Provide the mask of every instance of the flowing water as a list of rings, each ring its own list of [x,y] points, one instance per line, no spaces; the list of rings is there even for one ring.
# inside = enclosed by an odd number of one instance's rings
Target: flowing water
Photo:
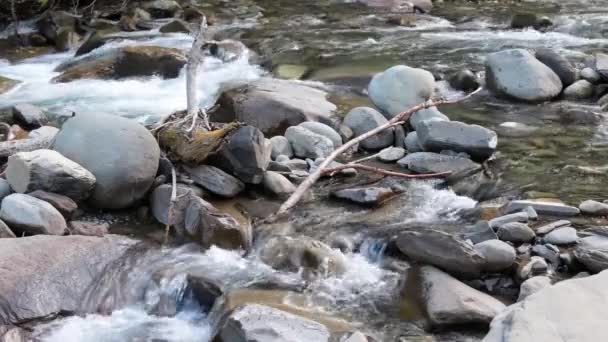
[[[476,206],[475,201],[427,182],[404,183],[408,191],[379,209],[367,210],[329,202],[304,203],[295,211],[290,229],[328,242],[337,235],[345,234],[359,241],[358,253],[347,253],[347,273],[308,282],[302,274],[276,271],[260,261],[254,251],[246,256],[216,248],[203,251],[191,246],[168,248],[152,247],[135,251],[116,263],[83,302],[82,315],[61,319],[39,326],[35,334],[43,341],[209,341],[217,324],[216,312],[197,301],[189,290],[187,275],[197,272],[218,280],[229,290],[253,287],[270,282],[302,290],[283,297],[281,301],[313,315],[346,319],[382,341],[394,341],[399,336],[409,336],[405,340],[426,340],[418,309],[397,303],[406,271],[397,272],[385,255],[387,247],[379,230],[410,224],[457,226],[466,220],[464,213]],[[353,105],[369,104],[363,89],[372,74],[396,63],[426,68],[437,74],[445,74],[463,67],[482,73],[485,54],[503,49],[552,47],[583,64],[586,54],[608,48],[608,1],[509,2],[472,4],[447,2],[428,15],[418,15],[412,28],[386,24],[389,14],[351,3],[333,1],[237,0],[232,2],[211,1],[210,10],[237,18],[216,27],[216,37],[240,39],[263,56],[269,56],[274,66],[284,63],[306,65],[308,80],[323,82],[333,93],[342,114]],[[462,104],[441,109],[453,119],[482,124],[499,132],[498,158],[503,179],[516,188],[554,193],[564,200],[577,204],[580,199],[600,198],[608,177],[608,126],[605,121],[593,126],[566,124],[557,118],[555,106],[516,104],[495,98],[486,93]],[[185,74],[169,81],[155,78],[114,81],[102,80],[81,80],[68,83],[50,83],[56,66],[72,58],[72,52],[46,54],[14,62],[0,59],[0,75],[23,81],[18,87],[0,97],[0,107],[21,103],[33,103],[58,116],[104,112],[149,121],[185,107]],[[270,72],[242,57],[229,63],[208,57],[200,69],[199,93],[203,107],[211,105],[222,88],[256,79]],[[125,45],[157,45],[187,49],[193,40],[186,34],[163,34],[152,32],[126,34],[90,54]],[[514,12],[531,9],[549,16],[556,24],[547,31],[507,29],[510,16]],[[536,128],[525,134],[512,135],[504,129],[504,122],[520,122]],[[435,334],[437,340],[463,341],[463,336]],[[574,106],[590,105],[591,111],[600,111],[591,103]],[[476,341],[476,334],[465,337]]]

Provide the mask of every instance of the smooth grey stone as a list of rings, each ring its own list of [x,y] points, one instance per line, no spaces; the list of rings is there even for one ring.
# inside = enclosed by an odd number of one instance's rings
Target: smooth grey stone
[[[499,240],[488,240],[474,245],[474,249],[485,258],[485,262],[484,269],[491,272],[501,271],[510,267],[514,264],[516,257],[515,249],[511,245]]]
[[[601,79],[601,75],[591,68],[587,67],[589,68],[586,68],[582,69],[580,74],[581,78],[593,84],[595,84],[599,83]]]
[[[560,220],[535,228],[536,233],[541,235],[546,234],[552,231],[557,228],[568,226],[572,223],[571,222],[567,220]]]
[[[543,242],[556,245],[566,245],[576,243],[578,239],[577,230],[571,227],[566,227],[562,228],[559,228],[552,231],[543,237]]]
[[[349,111],[344,120],[343,124],[349,127],[353,131],[355,138],[382,125],[387,123],[387,119],[377,111],[368,107],[358,107]],[[360,146],[365,149],[372,149],[370,150],[380,149],[392,145],[394,141],[394,128],[389,128],[379,133],[360,142]]]
[[[378,156],[377,158],[381,161],[386,163],[390,163],[395,162],[401,159],[405,156],[406,152],[403,148],[397,147],[389,147],[380,151]]]
[[[264,177],[263,184],[266,190],[275,195],[279,197],[283,197],[287,196],[291,194],[295,191],[296,187],[284,176],[276,172],[272,171],[267,171]]]
[[[194,182],[209,191],[217,195],[225,197],[233,197],[245,189],[245,184],[235,177],[227,173],[220,169],[210,165],[198,165],[200,166],[193,167],[185,166],[184,168]]]
[[[579,210],[580,208],[581,213],[589,215],[601,216],[605,216],[608,215],[608,204],[607,204],[592,200],[586,200],[579,205]]]
[[[324,136],[328,138],[332,141],[335,150],[342,145],[342,138],[338,132],[337,132],[331,127],[325,124],[318,122],[304,122],[298,125],[301,127],[303,127],[313,132]]]
[[[520,49],[513,49],[492,53],[486,57],[486,86],[497,94],[528,102],[541,102],[553,99],[561,93],[563,87],[560,79],[556,73],[538,60],[526,50]]]
[[[579,80],[564,89],[563,94],[565,99],[572,100],[583,100],[588,99],[592,97],[594,93],[594,85],[586,80]]]
[[[551,279],[546,276],[536,276],[531,278],[530,278],[525,281],[521,284],[520,291],[517,301],[519,302],[523,300],[529,296],[547,287],[552,285]]]
[[[608,268],[608,237],[598,235],[594,235],[580,239],[574,251],[574,254],[577,260],[588,268],[591,272],[600,272]]]
[[[511,213],[517,211],[523,210],[529,206],[533,207],[539,215],[564,216],[576,216],[581,212],[578,208],[559,203],[549,202],[543,202],[527,200],[515,200],[508,203],[503,209],[505,213]]]
[[[578,75],[576,68],[572,64],[568,59],[559,54],[555,50],[548,48],[541,48],[536,50],[535,57],[544,64],[553,70],[559,77],[564,87],[567,87],[577,81]]]
[[[413,132],[408,133],[405,139],[405,146],[408,152],[411,153],[419,152],[423,152],[423,150],[418,139],[417,132],[413,131]]]
[[[510,222],[500,226],[497,232],[498,237],[502,240],[516,243],[520,243],[529,242],[534,239],[536,235],[532,229],[527,225],[523,223],[517,222]]]
[[[550,245],[539,245],[541,244],[532,246],[531,251],[531,255],[535,255],[539,256],[543,258],[553,265],[557,267],[560,263],[559,249],[556,251],[549,247]]]
[[[280,155],[287,156],[285,157],[289,158],[293,157],[293,151],[291,145],[287,139],[283,136],[275,136],[269,139],[272,147],[271,158],[276,160]]]
[[[442,113],[435,107],[430,107],[432,108],[423,109],[415,112],[410,116],[409,121],[411,127],[412,127],[416,132],[419,128],[422,122],[444,121],[451,121],[446,115]]]
[[[478,125],[469,125],[461,122],[453,121],[425,121],[419,124],[416,130],[419,142],[422,147],[425,151],[440,152],[443,150],[449,150],[457,152],[464,152],[471,156],[474,160],[484,160],[490,157],[496,149],[498,141],[497,134],[493,131]]]
[[[524,212],[517,212],[519,213],[515,213],[502,216],[494,218],[489,221],[489,224],[492,228],[497,229],[501,226],[508,223],[515,222],[520,222],[524,223],[528,222],[529,218],[529,217],[528,213]]]
[[[313,132],[303,127],[297,126],[292,126],[287,129],[285,136],[289,141],[295,156],[302,158],[310,158],[314,159],[329,156],[334,149],[332,141],[328,138],[322,135]]]
[[[0,218],[12,228],[12,230],[16,230],[30,234],[63,235],[67,229],[67,225],[65,220],[61,213],[50,204],[42,200],[28,195],[20,194],[11,194],[2,200],[0,212]]]

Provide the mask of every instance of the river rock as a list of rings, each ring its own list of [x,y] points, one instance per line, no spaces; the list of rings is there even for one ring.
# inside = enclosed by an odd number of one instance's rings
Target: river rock
[[[42,127],[48,123],[48,119],[45,113],[39,107],[26,103],[18,104],[12,107],[13,117],[17,123],[21,126],[30,130]]]
[[[199,197],[192,197],[184,213],[184,226],[185,230],[189,235],[197,240],[205,247],[209,247],[214,245],[224,249],[233,250],[240,250],[247,251],[251,246],[252,234],[250,225],[242,225],[232,216],[219,210],[211,204]]]
[[[603,80],[608,80],[608,54],[598,53],[595,56],[595,60],[593,65],[593,69],[600,75]]]
[[[267,306],[258,304],[247,304],[236,309],[226,318],[214,340],[220,342],[266,342],[273,341],[306,342],[310,341],[321,342],[329,342],[330,338],[330,332],[324,325],[300,316]]]
[[[386,163],[392,163],[397,161],[401,159],[405,156],[405,152],[406,153],[404,149],[400,147],[388,147],[379,152],[378,159],[379,160]]]
[[[296,157],[313,159],[326,157],[333,152],[334,148],[333,142],[329,138],[311,131],[301,126],[292,126],[294,127],[289,127],[285,133],[285,136],[289,142]]]
[[[484,337],[483,342],[515,342],[538,341],[599,341],[608,340],[608,332],[604,328],[608,305],[608,300],[605,295],[605,289],[608,284],[608,272],[604,272],[598,275],[582,278],[562,281],[552,286],[546,287],[522,301],[510,306],[494,318],[491,324],[489,333]]]
[[[505,205],[502,210],[506,213],[511,213],[517,211],[523,210],[529,206],[533,207],[539,215],[562,216],[576,216],[581,212],[578,208],[566,205],[562,203],[554,202],[539,201],[527,200],[514,200]]]
[[[225,91],[218,100],[220,108],[210,115],[212,120],[220,122],[228,122],[239,121],[257,127],[267,136],[282,135],[288,127],[296,125],[306,121],[316,121],[331,125],[337,107],[327,100],[327,92],[293,81],[263,78],[236,89]]]
[[[150,196],[150,206],[152,214],[157,221],[163,224],[168,224],[168,212],[171,200],[172,186],[171,184],[162,184],[153,190]],[[193,198],[197,196],[192,189],[183,184],[177,183],[176,190],[177,199],[173,206],[171,218],[171,225],[175,227],[179,233],[183,233],[185,211]]]
[[[387,119],[377,111],[368,107],[358,107],[351,110],[346,116],[343,123],[351,129],[356,137],[361,135],[386,123],[387,123]],[[393,144],[394,140],[394,135],[393,128],[389,128],[379,133],[360,142],[361,147],[374,150],[384,148]]]
[[[6,171],[7,180],[11,186],[16,192],[23,193],[31,192],[37,190],[41,190],[65,195],[75,200],[83,200],[89,197],[96,183],[96,179],[94,175],[80,165],[67,158],[55,151],[51,150],[42,149],[37,151],[16,153],[8,158],[8,165]]]
[[[449,118],[434,107],[431,108],[423,109],[415,112],[410,116],[409,121],[410,125],[413,129],[417,131],[420,126],[422,122],[431,121],[450,121]]]
[[[13,192],[11,188],[9,183],[4,178],[0,178],[0,202],[7,196],[11,194]]]
[[[342,144],[342,138],[338,132],[337,132],[331,127],[325,124],[318,122],[304,122],[298,125],[313,132],[326,137],[330,139],[334,145],[334,149],[340,147]]]
[[[148,12],[155,18],[167,18],[174,17],[177,12],[181,10],[179,3],[174,0],[154,0],[150,1],[146,1],[141,3],[141,8]]]
[[[522,281],[538,275],[542,275],[547,273],[548,269],[548,265],[546,260],[539,256],[533,256],[528,260],[521,263],[520,261],[519,266],[516,273],[518,277]]]
[[[488,222],[483,220],[478,222],[474,225],[468,226],[466,228],[466,232],[462,234],[463,239],[469,241],[474,244],[478,244],[485,241],[492,240],[497,240],[498,238],[496,234]]]
[[[12,230],[2,221],[0,219],[0,238],[16,238],[16,236]]]
[[[209,165],[200,165],[195,167],[191,167],[185,166],[185,169],[193,181],[214,194],[224,197],[233,197],[245,189],[245,184],[233,176],[216,167]]]
[[[567,87],[577,81],[578,75],[577,70],[568,59],[559,54],[555,50],[548,48],[541,48],[536,50],[535,55],[536,58],[556,73],[562,82],[563,86]]]
[[[452,173],[456,173],[480,169],[480,165],[467,158],[430,152],[418,152],[409,154],[397,162],[401,166],[407,168],[412,171],[418,173],[437,173],[451,171]]]
[[[159,28],[159,32],[164,33],[191,33],[191,31],[188,23],[182,20],[178,19],[176,19],[164,25]]]
[[[463,91],[467,92],[472,91],[477,89],[480,85],[479,79],[475,73],[468,69],[462,69],[450,76],[449,83],[454,89]]]
[[[517,301],[519,302],[523,300],[529,296],[543,289],[552,285],[551,279],[546,276],[536,276],[531,278],[530,278],[525,281],[521,284],[520,291]]]
[[[500,226],[497,232],[498,237],[502,240],[516,243],[520,243],[529,242],[535,238],[535,232],[527,225],[523,223],[517,222],[510,222]]]
[[[474,249],[485,259],[484,269],[491,272],[502,271],[512,266],[516,258],[516,254],[515,250],[511,245],[499,240],[488,240],[474,245]]]
[[[417,132],[413,131],[413,132],[408,133],[405,139],[405,146],[408,152],[409,153],[422,152],[423,150],[418,139]]]
[[[436,230],[424,230],[422,231],[405,231],[399,234],[396,241],[397,246],[402,253],[414,261],[433,265],[445,270],[452,274],[465,277],[475,277],[480,274],[484,266],[485,260],[472,246],[459,238],[450,234]]]
[[[585,80],[579,80],[564,89],[564,98],[571,100],[584,100],[589,98],[593,96],[594,92],[594,86],[589,82]]]
[[[52,205],[44,201],[28,195],[20,194],[11,194],[3,199],[0,211],[0,218],[6,222],[12,229],[31,234],[63,235],[67,228],[66,222],[60,212],[55,209]]]
[[[490,220],[489,223],[492,228],[497,229],[501,226],[507,223],[516,222],[521,222],[525,223],[528,222],[529,218],[528,214],[526,212],[522,211],[523,212],[519,212],[511,214],[503,215]]]
[[[394,192],[390,188],[374,187],[367,187],[363,188],[356,188],[346,189],[335,191],[332,195],[337,198],[349,201],[354,203],[371,206],[378,205],[382,203],[393,196],[394,196]]]
[[[511,19],[511,25],[510,23],[511,28],[518,29],[520,29],[530,27],[536,27],[539,20],[537,15],[533,13],[516,13]]]
[[[296,272],[302,268],[322,274],[335,275],[341,274],[346,270],[345,257],[340,251],[333,249],[324,243],[305,236],[287,237],[289,236],[276,236],[267,240],[262,247],[259,253],[261,260],[272,267],[279,270],[284,270]]]
[[[267,171],[264,176],[263,184],[266,190],[275,195],[279,197],[283,197],[287,196],[291,194],[295,191],[296,187],[284,176],[279,173],[272,171]]]
[[[373,102],[388,118],[392,118],[399,113],[430,99],[434,92],[435,82],[433,75],[428,71],[421,69],[413,68],[403,65],[398,65],[390,68],[381,73],[375,75],[372,79],[368,87],[369,97]]]
[[[480,160],[484,160],[490,157],[495,151],[497,144],[497,136],[495,132],[481,126],[475,125],[469,125],[461,122],[453,121],[424,121],[419,124],[417,129],[418,139],[420,144],[425,151],[440,152],[444,150],[449,150],[457,152],[464,152],[470,155],[473,159]]]
[[[20,81],[14,80],[0,75],[0,94],[3,94],[14,88],[14,87],[20,83]]]
[[[489,88],[498,94],[510,97],[527,102],[541,102],[553,99],[561,93],[563,87],[560,79],[557,74],[544,64],[538,60],[527,51],[522,49],[514,49],[493,53],[487,56],[486,61],[486,83]]]
[[[560,228],[554,230],[546,235],[543,239],[545,243],[557,245],[566,245],[576,243],[578,239],[577,230],[571,227],[566,227]]]
[[[589,67],[582,69],[580,74],[581,78],[593,84],[595,84],[599,83],[601,79],[601,75],[598,73],[593,69]]]
[[[487,324],[506,307],[503,303],[486,294],[474,289],[454,278],[448,274],[432,266],[423,266],[420,270],[422,285],[422,294],[426,309],[432,325],[436,327],[458,324],[473,324],[478,323]]]
[[[581,212],[581,213],[589,215],[601,216],[605,216],[608,215],[608,204],[592,200],[587,200],[583,202],[578,206]]]
[[[220,168],[231,173],[245,183],[258,184],[262,182],[264,174],[270,161],[271,151],[270,143],[266,141],[262,132],[254,126],[244,126],[239,128],[229,137],[228,142],[223,144],[216,161]]]
[[[70,235],[74,235],[95,236],[101,237],[108,234],[109,230],[109,224],[101,222],[99,223],[83,221],[70,221],[68,227]]]
[[[41,190],[37,190],[32,192],[28,193],[28,195],[42,200],[49,203],[63,215],[67,219],[71,217],[78,207],[76,203],[70,198],[66,196],[60,194],[52,193]]]
[[[558,267],[560,264],[560,251],[558,247],[550,244],[540,245],[542,244],[538,244],[533,246],[530,250],[530,254],[533,256],[539,256],[543,258],[553,265]]]
[[[600,272],[608,268],[608,238],[600,235],[595,235],[580,239],[574,251],[574,254],[577,260],[584,265],[592,272]]]
[[[282,155],[288,158],[293,157],[293,151],[289,142],[284,136],[275,136],[269,139],[271,144],[272,149],[271,154],[271,158],[276,160],[278,156]]]
[[[84,294],[100,277],[110,262],[121,256],[135,241],[124,237],[111,235],[103,238],[78,236],[57,236],[40,235],[15,239],[0,239],[0,291],[4,298],[0,312],[0,324],[16,324],[50,316],[60,312],[76,312],[81,306]]]
[[[158,167],[160,155],[160,150],[155,139],[149,131],[135,121],[112,115],[92,114],[90,115],[79,115],[68,120],[57,135],[53,145],[53,149],[89,170],[96,178],[96,184],[90,200],[95,207],[106,209],[117,209],[129,207],[144,196],[154,181]]]

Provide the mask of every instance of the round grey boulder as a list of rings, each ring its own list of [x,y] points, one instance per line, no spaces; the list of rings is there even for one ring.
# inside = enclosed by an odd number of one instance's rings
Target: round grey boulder
[[[572,100],[582,100],[587,99],[593,96],[594,92],[594,87],[591,83],[586,80],[579,80],[567,87],[564,91],[564,98]]]
[[[430,99],[434,92],[435,84],[435,79],[431,73],[423,69],[413,68],[403,65],[396,65],[374,76],[371,81],[368,87],[369,96],[375,105],[390,118],[401,112]]]
[[[117,116],[101,114],[94,115],[79,115],[67,121],[56,137],[53,148],[67,158],[81,165],[95,176],[97,182],[90,199],[92,205],[98,208],[109,209],[119,209],[129,207],[146,194],[153,182],[157,171],[160,155],[160,149],[155,139],[149,131],[137,122]]]
[[[557,245],[566,245],[576,243],[578,239],[577,230],[571,227],[560,228],[556,229],[549,233],[544,237],[544,242],[547,243]]]
[[[608,215],[608,204],[592,200],[587,200],[582,202],[579,206],[580,211],[584,214],[588,215],[597,216],[603,216]]]
[[[487,240],[474,245],[474,249],[485,258],[484,269],[491,272],[504,270],[512,266],[516,258],[516,251],[512,246],[502,241],[494,239],[495,240]]]
[[[10,226],[14,230],[31,234],[63,235],[67,228],[66,221],[59,211],[50,204],[32,196],[21,194],[11,194],[3,199],[0,211],[0,218]]]
[[[544,64],[553,70],[559,77],[562,82],[563,86],[566,87],[572,84],[577,81],[578,75],[577,70],[568,59],[557,53],[555,50],[547,48],[541,48],[535,51],[535,57]]]
[[[387,122],[387,119],[377,111],[368,107],[358,107],[351,110],[346,116],[344,120],[344,125],[348,126],[353,132],[355,136],[359,136]],[[393,128],[389,128],[373,136],[366,139],[360,143],[361,147],[368,149],[380,149],[392,145],[394,141],[394,135]]]
[[[313,132],[324,136],[328,138],[333,142],[334,148],[336,148],[342,145],[342,138],[338,132],[337,132],[331,127],[325,124],[318,122],[308,121],[310,122],[304,122],[298,125],[303,127]]]
[[[528,51],[521,49],[512,49],[493,53],[487,56],[486,61],[486,83],[489,89],[500,95],[528,102],[542,102],[555,98],[561,93],[563,86],[559,76],[552,70],[533,56]]]
[[[302,158],[309,158],[314,159],[327,157],[334,149],[333,143],[329,138],[311,131],[301,126],[292,126],[286,130],[285,135],[291,146],[295,156]]]
[[[516,243],[520,243],[529,242],[534,239],[535,235],[534,231],[527,225],[523,223],[517,222],[512,222],[501,225],[497,232],[498,237],[502,240]]]

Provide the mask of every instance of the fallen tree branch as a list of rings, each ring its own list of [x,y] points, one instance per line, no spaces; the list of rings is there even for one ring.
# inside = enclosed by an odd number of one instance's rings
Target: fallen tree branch
[[[361,164],[350,163],[330,168],[324,170],[323,175],[328,174],[330,175],[345,169],[360,169],[381,174],[385,175],[412,179],[413,178],[430,178],[443,176],[451,174],[451,171],[447,171],[438,173],[418,174],[409,174],[391,171],[384,169],[367,165]]]
[[[172,215],[175,204],[177,200],[177,189],[176,172],[173,166],[171,170],[172,176],[172,189],[170,201],[167,213],[167,221],[165,229],[164,244],[168,242],[170,230],[172,222]]]
[[[397,114],[386,123],[375,128],[347,142],[332,152],[318,167],[316,171],[312,173],[301,183],[287,200],[282,204],[277,213],[277,215],[285,213],[298,203],[306,193],[326,171],[328,167],[336,158],[354,145],[387,129],[394,126],[398,122],[403,122],[407,120],[410,115],[420,110],[441,105],[457,103],[469,98],[481,91],[482,87],[467,95],[456,99],[450,100],[445,99],[441,100],[429,101],[417,105]],[[358,164],[346,164],[347,168],[353,167]]]
[[[40,149],[45,149],[49,147],[54,139],[54,135],[52,136],[48,136],[37,138],[32,138],[0,142],[0,158],[6,158],[16,153],[23,152],[29,152]]]

